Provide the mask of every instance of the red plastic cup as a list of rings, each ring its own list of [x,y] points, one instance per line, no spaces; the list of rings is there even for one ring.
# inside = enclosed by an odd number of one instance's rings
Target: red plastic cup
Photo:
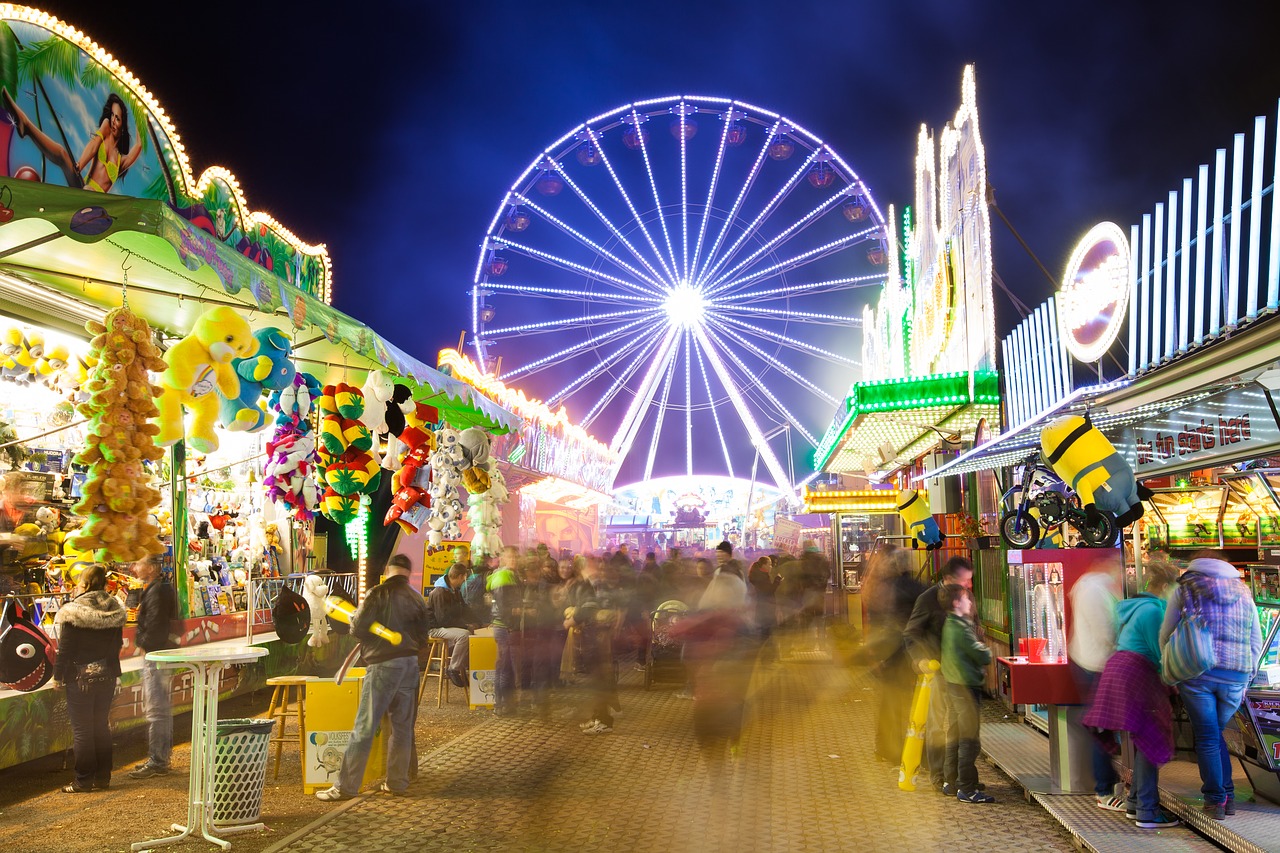
[[[1047,640],[1039,638],[1029,638],[1025,641],[1027,644],[1027,655],[1029,662],[1041,662],[1047,645]]]

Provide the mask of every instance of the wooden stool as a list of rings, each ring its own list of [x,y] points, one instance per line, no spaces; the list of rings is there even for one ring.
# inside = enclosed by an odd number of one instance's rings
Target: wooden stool
[[[437,708],[442,707],[443,701],[447,701],[448,695],[449,681],[447,673],[448,648],[445,640],[438,638],[427,638],[427,652],[418,694],[419,705],[426,694],[427,680],[431,678],[438,678],[437,699]],[[438,664],[436,671],[432,673],[431,666],[433,662]]]
[[[305,685],[313,678],[308,676],[279,676],[268,679],[266,683],[274,688],[268,711],[268,718],[279,722],[279,728],[273,731],[269,744],[275,746],[275,767],[273,779],[278,779],[282,751],[285,744],[291,738],[286,738],[285,731],[289,717],[296,719],[298,728],[297,739],[300,762],[305,761]]]

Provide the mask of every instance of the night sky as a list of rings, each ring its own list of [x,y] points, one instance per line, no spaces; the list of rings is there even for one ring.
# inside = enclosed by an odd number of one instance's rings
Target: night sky
[[[709,3],[653,1],[627,4],[588,2],[129,4],[46,3],[41,7],[83,30],[134,71],[170,114],[196,169],[223,164],[238,176],[252,208],[269,211],[305,240],[327,243],[333,261],[335,304],[428,363],[470,323],[469,296],[479,244],[502,195],[536,153],[586,118],[634,100],[681,93],[733,97],[783,113],[825,139],[862,177],[883,207],[911,203],[916,135],[922,122],[936,131],[956,112],[963,65],[974,62],[989,176],[1000,207],[1052,273],[1059,276],[1076,239],[1099,220],[1112,219],[1126,228],[1260,115],[1276,116],[1280,71],[1261,3],[1070,3],[844,2]],[[997,273],[1033,308],[1050,293],[1050,285],[1002,224],[992,218]],[[996,292],[1001,331],[1020,319],[1009,301]],[[548,395],[554,380],[529,389]]]

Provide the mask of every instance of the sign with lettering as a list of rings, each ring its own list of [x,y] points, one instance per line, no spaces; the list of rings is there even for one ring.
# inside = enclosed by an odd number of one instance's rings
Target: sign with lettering
[[[1072,356],[1082,363],[1097,362],[1112,345],[1124,322],[1128,305],[1130,252],[1127,238],[1120,227],[1111,222],[1103,222],[1093,227],[1077,245],[1070,258],[1061,289],[1056,296],[1061,336]]]
[[[1141,423],[1124,431],[1118,446],[1132,462],[1135,471],[1139,477],[1251,459],[1274,451],[1280,444],[1280,431],[1261,388],[1237,388]]]

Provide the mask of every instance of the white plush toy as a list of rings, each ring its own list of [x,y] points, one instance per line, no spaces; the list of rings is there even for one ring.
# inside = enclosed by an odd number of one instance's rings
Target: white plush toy
[[[381,371],[376,370],[369,372],[362,390],[366,406],[358,420],[366,426],[373,437],[373,442],[369,452],[375,462],[381,463],[379,436],[388,433],[388,426],[386,420],[386,404],[393,399],[394,385],[390,377]]]
[[[441,548],[444,536],[443,532],[446,522],[437,514],[433,514],[426,522],[429,529],[427,534],[429,547],[434,550]]]
[[[310,608],[311,620],[308,646],[319,647],[328,644],[330,631],[327,617],[325,613],[325,601],[329,594],[329,589],[326,583],[320,576],[312,574],[307,576],[304,581],[302,595]]]

